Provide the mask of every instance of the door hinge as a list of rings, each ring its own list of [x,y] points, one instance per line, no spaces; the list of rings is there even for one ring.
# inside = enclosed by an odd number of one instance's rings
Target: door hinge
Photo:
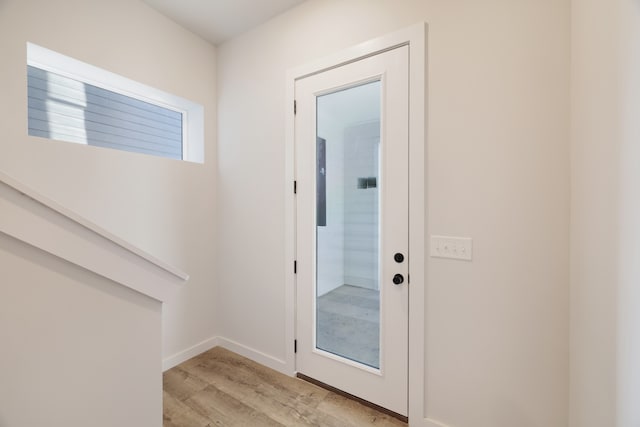
[[[293,185],[294,194],[297,194],[297,182],[295,179]]]
[[[294,274],[297,274],[297,262],[298,261],[294,260]]]
[[[297,340],[294,340],[294,353],[297,353]]]
[[[293,105],[293,109],[294,115],[297,114],[297,102],[298,101],[294,100]]]

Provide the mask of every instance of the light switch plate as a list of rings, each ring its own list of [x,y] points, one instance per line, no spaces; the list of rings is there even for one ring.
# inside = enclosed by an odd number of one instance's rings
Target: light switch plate
[[[472,261],[472,249],[473,243],[472,238],[443,236],[431,236],[431,257],[447,258],[454,259]]]

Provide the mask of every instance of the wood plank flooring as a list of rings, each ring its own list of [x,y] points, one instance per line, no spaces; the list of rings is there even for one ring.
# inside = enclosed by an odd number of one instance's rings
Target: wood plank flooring
[[[164,427],[195,427],[236,426],[241,427],[288,426],[357,427],[363,426],[406,427],[406,423],[349,399],[299,379],[290,377],[265,367],[220,347],[216,347],[164,373]]]

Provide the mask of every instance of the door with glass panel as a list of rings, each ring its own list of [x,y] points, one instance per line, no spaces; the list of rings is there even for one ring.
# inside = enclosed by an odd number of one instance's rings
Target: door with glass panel
[[[408,48],[404,46],[297,80],[295,88],[297,111],[295,121],[297,194],[296,199],[296,335],[297,343],[296,366],[298,373],[336,388],[402,415],[407,415],[408,345]]]

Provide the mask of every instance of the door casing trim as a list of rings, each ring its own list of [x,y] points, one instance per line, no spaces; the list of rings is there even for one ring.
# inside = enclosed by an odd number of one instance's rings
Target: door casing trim
[[[285,368],[288,374],[295,375],[295,354],[294,350],[296,309],[295,273],[292,266],[295,259],[295,195],[293,191],[293,183],[295,179],[295,132],[294,107],[296,80],[334,68],[405,45],[409,46],[409,259],[409,350],[408,413],[411,426],[431,427],[445,425],[426,417],[425,396],[425,326],[426,290],[427,171],[427,23],[421,23],[363,43],[301,66],[288,70],[286,77],[285,179],[285,317],[285,339],[286,351]]]

